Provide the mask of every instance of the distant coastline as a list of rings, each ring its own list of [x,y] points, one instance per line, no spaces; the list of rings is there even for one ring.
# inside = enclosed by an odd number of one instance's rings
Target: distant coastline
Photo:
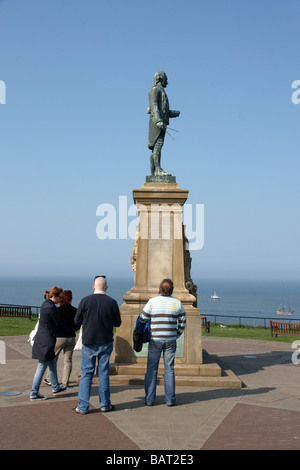
[[[300,281],[259,280],[193,279],[197,286],[198,307],[202,315],[222,315],[249,316],[276,317],[276,310],[279,305],[290,305],[294,313],[290,319],[300,317]],[[39,306],[43,303],[43,291],[54,285],[60,285],[65,289],[70,289],[73,293],[73,305],[77,306],[81,298],[92,293],[93,278],[86,276],[79,277],[71,276],[0,276],[0,303]],[[134,286],[133,275],[125,277],[108,277],[108,294],[116,299],[120,306],[123,301],[123,295]],[[217,302],[211,301],[210,297],[215,290],[222,299]]]

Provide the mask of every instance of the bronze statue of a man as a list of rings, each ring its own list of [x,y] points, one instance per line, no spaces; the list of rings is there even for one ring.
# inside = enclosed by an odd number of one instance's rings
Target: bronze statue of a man
[[[148,112],[150,115],[149,124],[148,147],[152,152],[150,159],[151,176],[157,176],[166,175],[166,174],[161,167],[161,151],[164,141],[167,126],[169,125],[169,118],[179,117],[180,111],[173,111],[169,109],[169,104],[167,95],[164,89],[168,85],[167,75],[163,72],[157,72],[154,76],[154,85],[150,90],[148,95],[149,97],[149,105]]]

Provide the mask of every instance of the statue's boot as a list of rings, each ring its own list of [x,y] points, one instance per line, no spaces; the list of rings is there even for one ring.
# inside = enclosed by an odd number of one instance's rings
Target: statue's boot
[[[160,161],[160,155],[155,152],[154,151],[153,156],[154,170],[154,175],[157,176],[161,176],[162,172],[161,174]]]
[[[156,168],[155,171],[155,176],[170,176],[172,175],[167,173],[160,167],[158,168]]]
[[[154,150],[154,152],[151,156],[151,158],[153,154],[153,164],[155,169],[154,170],[154,175],[157,176],[171,176],[165,172],[161,167],[160,164],[160,152],[158,155]],[[152,165],[151,167],[151,172],[152,170]]]

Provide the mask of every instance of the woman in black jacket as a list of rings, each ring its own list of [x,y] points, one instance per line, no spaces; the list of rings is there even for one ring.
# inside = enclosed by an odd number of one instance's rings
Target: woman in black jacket
[[[60,324],[56,332],[56,337],[55,354],[57,362],[60,354],[63,350],[64,356],[64,363],[62,375],[62,387],[68,388],[69,380],[72,369],[72,358],[75,345],[75,340],[77,327],[75,326],[74,319],[77,309],[71,305],[72,299],[72,291],[68,290],[64,290],[62,293],[58,308],[58,312]],[[47,385],[51,385],[51,382],[49,374],[44,380]]]
[[[48,398],[39,393],[39,388],[46,368],[49,367],[50,378],[53,392],[55,394],[65,390],[65,388],[59,385],[57,377],[57,364],[54,351],[56,340],[56,332],[59,325],[59,318],[56,305],[54,305],[59,303],[63,289],[60,287],[54,286],[49,291],[45,291],[44,294],[45,301],[42,305],[40,310],[39,327],[35,337],[32,352],[32,359],[38,359],[38,366],[33,381],[30,397],[31,400],[44,400]]]

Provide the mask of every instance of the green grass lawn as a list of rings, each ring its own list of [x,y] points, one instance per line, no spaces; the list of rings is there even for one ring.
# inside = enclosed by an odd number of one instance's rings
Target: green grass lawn
[[[32,319],[16,317],[0,317],[0,336],[9,336],[28,335],[35,327],[37,320],[37,316],[32,316]]]
[[[214,337],[237,338],[251,339],[267,341],[291,343],[296,340],[300,340],[299,336],[280,335],[276,338],[275,336],[271,337],[270,328],[259,327],[254,327],[234,325],[221,326],[218,324],[216,325],[211,323],[210,333],[206,333],[202,329],[203,336]],[[31,320],[24,318],[4,317],[0,317],[0,336],[7,336],[28,335],[34,329],[37,319],[34,315]]]
[[[259,326],[255,327],[234,325],[227,325],[222,326],[219,324],[215,324],[210,323],[210,333],[205,333],[203,329],[202,332],[203,336],[209,336],[231,338],[239,338],[260,340],[267,341],[280,342],[284,342],[291,343],[296,340],[300,340],[300,336],[280,335],[276,338],[274,335],[272,338],[270,328],[267,328]]]

